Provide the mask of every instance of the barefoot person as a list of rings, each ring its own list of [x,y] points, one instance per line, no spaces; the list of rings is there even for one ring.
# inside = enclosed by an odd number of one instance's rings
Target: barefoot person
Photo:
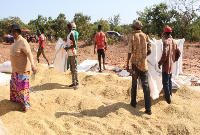
[[[14,38],[14,42],[10,49],[10,57],[12,69],[12,72],[10,84],[10,99],[11,101],[21,103],[23,106],[23,111],[27,111],[28,110],[30,106],[29,89],[29,80],[30,72],[31,68],[34,74],[35,74],[37,69],[34,63],[33,57],[31,51],[30,46],[27,41],[27,40],[22,37],[21,34],[21,30],[19,26],[20,25],[13,24],[11,27],[11,33]]]
[[[94,50],[94,55],[96,51],[95,50],[97,45],[98,60],[99,62],[99,72],[102,72],[101,65],[101,55],[103,59],[103,66],[105,70],[105,51],[107,50],[106,37],[104,33],[103,33],[101,29],[102,29],[102,26],[100,25],[98,25],[98,32],[95,36],[94,43],[95,41]]]
[[[145,102],[145,113],[151,115],[151,103],[150,92],[148,82],[148,74],[147,57],[151,52],[151,43],[149,37],[144,33],[141,30],[143,26],[141,22],[140,21],[136,21],[132,26],[133,30],[133,36],[131,42],[130,46],[129,44],[129,49],[127,65],[127,71],[129,68],[129,61],[131,58],[132,66],[132,71],[133,69],[132,78],[132,82],[131,99],[131,103],[130,103],[135,109],[137,102],[136,103],[137,88],[137,80],[139,76],[141,79],[143,90]]]

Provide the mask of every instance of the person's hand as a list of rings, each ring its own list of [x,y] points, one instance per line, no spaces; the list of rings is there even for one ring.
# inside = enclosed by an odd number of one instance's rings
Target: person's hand
[[[159,62],[158,64],[158,68],[161,69],[161,66],[160,68],[161,64]]]
[[[148,50],[147,52],[147,56],[151,54],[151,50]]]
[[[128,72],[129,68],[129,65],[127,65],[126,69]]]
[[[36,74],[37,71],[37,67],[35,65],[33,66],[32,67],[33,74]]]
[[[41,49],[41,46],[39,46],[38,51]]]
[[[69,48],[66,46],[64,49],[67,51]]]
[[[104,51],[108,50],[107,49],[106,45]]]

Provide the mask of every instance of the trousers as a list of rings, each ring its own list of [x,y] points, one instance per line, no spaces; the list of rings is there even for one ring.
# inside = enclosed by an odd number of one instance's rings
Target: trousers
[[[151,110],[151,101],[149,88],[148,81],[148,71],[142,72],[144,71],[139,70],[136,66],[137,65],[132,64],[132,69],[134,70],[134,74],[132,74],[132,83],[131,98],[131,104],[132,106],[136,106],[137,102],[136,100],[137,92],[137,80],[139,76],[141,79],[143,89],[145,104],[145,109],[147,110]]]

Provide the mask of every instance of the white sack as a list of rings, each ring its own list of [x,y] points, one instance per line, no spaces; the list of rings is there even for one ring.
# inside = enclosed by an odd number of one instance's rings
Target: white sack
[[[119,74],[119,76],[123,77],[127,77],[131,74],[128,72],[127,71],[127,70],[122,70]]]
[[[162,70],[162,66],[160,70],[158,67],[158,63],[162,56],[163,47],[163,43],[161,39],[160,40],[156,40],[156,71],[160,72],[161,74]]]
[[[0,86],[6,85],[10,83],[11,76],[10,78],[10,76],[5,74],[6,73],[0,73]]]
[[[54,57],[54,59],[52,63],[55,68],[56,68],[59,73],[62,73],[66,71],[67,69],[67,65],[66,67],[67,63],[67,53],[65,49],[64,48],[66,45],[62,39],[60,37],[59,40],[57,42],[55,47],[56,53]]]
[[[12,73],[12,71],[11,62],[9,61],[7,61],[1,64],[0,65],[0,72]]]
[[[92,60],[86,59],[88,60],[84,60],[81,64],[77,66],[78,72],[86,72],[87,71],[98,63],[98,61],[96,60]]]
[[[174,41],[178,44],[177,45],[181,52],[181,56],[179,57],[178,62],[177,60],[174,64],[173,72],[172,73],[176,76],[180,75],[178,74],[183,74],[182,67],[182,60],[183,46],[185,39],[178,39],[180,40],[176,40]]]
[[[151,53],[152,54],[148,55],[147,59],[152,65],[156,70],[157,62],[157,56],[156,58],[157,50],[156,39],[151,39],[153,40],[149,40],[151,41],[151,47],[152,45],[151,49],[152,47]]]
[[[154,67],[148,62],[148,79],[149,87],[151,95],[151,96],[153,100],[159,97],[159,93],[161,92],[163,86],[162,85],[162,74],[156,71]]]

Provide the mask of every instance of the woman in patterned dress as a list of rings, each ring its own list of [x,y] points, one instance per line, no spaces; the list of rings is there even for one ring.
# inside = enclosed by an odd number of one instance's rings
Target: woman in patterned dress
[[[14,102],[21,103],[23,106],[23,111],[27,111],[28,110],[30,106],[29,91],[29,80],[30,72],[31,68],[34,74],[35,74],[37,70],[37,69],[34,63],[33,56],[31,52],[30,46],[26,40],[21,35],[21,30],[19,26],[20,25],[13,24],[10,31],[14,39],[14,42],[10,49],[10,57],[12,69],[12,72],[10,84],[10,100]]]

